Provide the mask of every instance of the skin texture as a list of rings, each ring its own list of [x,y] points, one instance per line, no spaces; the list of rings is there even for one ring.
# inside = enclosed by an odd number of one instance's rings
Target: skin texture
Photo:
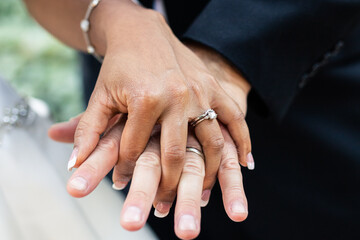
[[[159,211],[166,215],[176,195],[177,188],[185,161],[188,130],[188,122],[210,108],[214,109],[218,114],[218,119],[204,121],[195,128],[195,134],[203,149],[206,159],[203,190],[210,190],[215,182],[220,163],[224,140],[218,121],[226,126],[236,146],[240,163],[246,167],[248,156],[251,152],[251,144],[247,126],[244,119],[246,100],[236,101],[224,90],[229,82],[221,83],[224,73],[214,71],[222,64],[211,64],[215,58],[206,62],[176,38],[160,13],[133,4],[130,0],[103,0],[95,9],[91,15],[90,38],[97,52],[105,57],[97,83],[86,110],[82,116],[75,132],[73,162],[77,168],[95,151],[100,135],[104,133],[112,118],[119,113],[127,113],[128,117],[120,141],[118,160],[114,169],[113,180],[117,188],[123,188],[131,178],[138,159],[146,147],[156,124],[161,125],[160,142],[161,164],[161,178],[158,192],[155,198],[155,206],[162,206]],[[55,36],[68,45],[81,50],[86,48],[79,26],[81,20],[87,8],[89,1],[81,0],[77,1],[69,0],[26,0],[27,7],[36,20]],[[226,79],[232,79],[234,73],[238,78],[238,82],[242,82],[237,94],[246,96],[250,88],[244,79],[232,70]],[[198,52],[202,57],[206,50]],[[232,69],[225,64],[224,70]]]
[[[161,128],[158,124],[152,131],[150,141],[136,163],[132,179],[132,184],[121,214],[121,225],[126,229],[132,231],[137,230],[143,227],[151,209],[151,205],[156,206],[156,194],[159,190],[161,175],[161,149],[160,144]],[[203,198],[204,162],[197,154],[186,152],[185,161],[177,191],[177,203],[175,207],[175,220],[174,231],[180,239],[193,239],[200,233],[200,207],[202,202],[206,204],[209,200],[211,191]],[[104,136],[100,141],[97,148],[89,157],[75,172],[69,180],[67,191],[73,196],[80,197],[88,195],[114,166],[118,158],[119,144],[126,120],[126,116],[118,117],[112,119]],[[224,138],[224,147],[222,151],[219,169],[217,175],[222,191],[225,210],[231,220],[238,222],[245,220],[247,216],[247,202],[244,190],[236,146],[227,129],[221,124],[221,131]],[[187,43],[188,47],[201,58],[211,70],[213,75],[221,79],[220,84],[233,100],[238,103],[241,109],[246,113],[246,93],[250,87],[246,82],[242,82],[241,74],[219,55],[210,49],[195,43]],[[68,122],[54,125],[49,131],[49,136],[55,140],[65,142],[73,142],[75,130],[81,118],[81,114]],[[87,180],[88,184],[85,190],[78,190],[72,184],[72,180],[80,177]],[[190,128],[186,146],[191,146],[199,149],[200,145]],[[134,217],[134,212],[140,213],[139,218],[126,218],[127,214]]]
[[[159,186],[161,174],[161,169],[160,160],[161,156],[160,149],[160,127],[156,126],[153,131],[151,139],[146,148],[137,161],[134,171],[132,183],[121,213],[121,218],[120,222],[123,227],[130,231],[134,231],[138,230],[144,226],[152,205],[155,199],[155,195]],[[175,210],[175,221],[174,230],[178,237],[182,239],[193,239],[200,233],[200,202],[205,168],[203,159],[196,154],[187,151],[185,158],[185,162],[177,192],[177,202]],[[96,149],[82,165],[77,169],[69,180],[67,189],[70,194],[75,197],[83,197],[91,193],[99,183],[113,167],[118,158],[118,152],[120,138],[126,121],[126,117],[121,116],[116,119],[117,122],[109,128]],[[242,178],[235,145],[226,129],[221,127],[225,142],[222,154],[218,175],[218,179],[222,190],[225,210],[230,218],[237,222],[245,220],[247,216],[247,201],[243,187]],[[74,133],[81,116],[78,116],[67,122],[54,125],[49,131],[49,136],[55,140],[63,142],[72,142],[74,139]],[[201,147],[192,132],[188,137],[188,145],[197,148]],[[85,188],[78,189],[72,182],[79,178],[87,182]],[[140,217],[134,217],[138,212]],[[190,223],[194,220],[194,226]]]
[[[134,180],[143,159],[149,159],[143,153],[156,151],[156,157],[161,170],[153,166],[150,178],[159,183],[148,187],[156,192],[155,196],[150,196],[141,207],[143,222],[132,225],[122,221],[123,226],[131,231],[142,227],[152,203],[163,216],[167,214],[177,193],[179,202],[176,207],[176,222],[178,222],[187,207],[181,204],[183,196],[194,196],[194,205],[185,215],[195,217],[196,229],[183,233],[176,223],[175,230],[180,238],[192,238],[200,231],[198,206],[202,195],[204,202],[208,201],[210,191],[222,166],[224,149],[231,140],[236,148],[231,151],[243,166],[247,166],[248,156],[252,152],[248,129],[245,121],[246,99],[250,86],[242,76],[224,59],[206,47],[193,43],[182,44],[174,35],[161,15],[153,11],[138,6],[127,0],[103,0],[91,15],[90,39],[97,52],[105,57],[97,83],[85,113],[67,124],[76,127],[74,138],[75,167],[81,167],[74,174],[72,180],[80,169],[87,169],[82,176],[88,180],[86,191],[92,191],[105,173],[115,165],[113,177],[116,188],[123,188],[133,176]],[[86,48],[79,26],[89,2],[84,0],[75,1],[71,0],[26,0],[29,11],[41,25],[66,44],[81,50]],[[205,155],[205,165],[196,167],[204,170],[204,174],[192,174],[187,171],[190,159],[185,151],[188,141],[196,138]],[[205,121],[195,127],[193,135],[188,136],[188,122],[210,108],[214,109],[218,114],[217,120]],[[110,134],[109,126],[112,126],[118,113],[127,113],[127,119],[121,127],[121,137]],[[102,165],[98,161],[96,167],[87,164],[100,157],[109,153],[111,161]],[[67,136],[68,132],[56,133],[56,127],[50,130],[50,135],[58,140]],[[195,189],[186,189],[188,180],[204,182]],[[155,125],[159,129],[156,145],[151,144]],[[73,196],[80,197],[85,193],[74,192],[70,183],[68,190]],[[226,141],[218,120],[224,125],[227,130],[228,143]],[[231,211],[231,202],[226,209],[232,219],[238,219]],[[100,140],[100,135],[107,131],[111,137],[106,137]],[[235,173],[233,181],[240,182]]]

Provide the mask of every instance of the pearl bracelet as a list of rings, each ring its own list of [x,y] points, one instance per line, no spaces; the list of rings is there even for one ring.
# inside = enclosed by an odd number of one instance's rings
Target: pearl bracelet
[[[88,33],[90,29],[90,23],[89,19],[92,12],[94,8],[98,5],[101,0],[92,0],[89,5],[84,18],[81,22],[80,25],[81,31],[82,29],[83,34],[87,47],[87,52],[92,55],[101,63],[103,62],[103,57],[96,53],[94,46],[92,46]]]

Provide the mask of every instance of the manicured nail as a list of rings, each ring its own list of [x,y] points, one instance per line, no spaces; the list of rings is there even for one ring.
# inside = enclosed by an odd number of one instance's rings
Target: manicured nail
[[[162,218],[166,217],[169,213],[170,212],[163,213],[159,212],[156,208],[154,211],[154,216],[159,217],[157,218]]]
[[[156,206],[154,211],[154,215],[159,218],[163,218],[167,216],[168,215],[172,204],[170,203],[162,202],[158,202]]]
[[[254,170],[255,166],[254,159],[252,153],[250,152],[247,156],[247,166],[249,170]]]
[[[140,222],[142,218],[142,213],[140,208],[133,206],[127,207],[124,214],[123,215],[123,219],[121,219],[125,222]]]
[[[200,206],[203,207],[207,206],[207,204],[208,204],[211,192],[211,190],[204,190],[201,197],[201,201]]]
[[[236,214],[247,213],[247,211],[244,205],[239,201],[236,201],[232,203],[231,207],[231,211]]]
[[[82,177],[77,177],[73,179],[70,182],[71,187],[77,190],[82,191],[86,190],[88,186],[88,184],[87,180]]]
[[[178,228],[179,226],[179,230],[186,231],[194,231],[196,230],[196,226],[195,219],[192,215],[184,215],[180,217],[179,223]]]
[[[116,181],[117,182],[113,183],[112,187],[113,189],[118,191],[122,190],[127,186],[128,182],[124,182]]]
[[[74,167],[76,163],[78,155],[78,149],[76,148],[74,148],[72,153],[70,157],[70,160],[68,162],[68,167],[67,165],[68,171],[71,171]]]

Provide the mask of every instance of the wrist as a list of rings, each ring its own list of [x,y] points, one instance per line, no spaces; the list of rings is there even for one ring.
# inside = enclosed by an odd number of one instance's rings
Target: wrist
[[[105,56],[106,51],[109,44],[109,41],[114,40],[115,35],[119,36],[121,27],[118,22],[124,23],[133,21],[131,19],[134,14],[138,14],[143,8],[135,4],[130,0],[102,0],[99,4],[93,11],[91,15],[89,20],[90,24],[89,36],[92,44],[95,48],[97,53],[102,56]]]

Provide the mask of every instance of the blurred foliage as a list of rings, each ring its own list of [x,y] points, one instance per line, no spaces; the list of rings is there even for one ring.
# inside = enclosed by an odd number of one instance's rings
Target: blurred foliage
[[[53,117],[55,121],[59,121],[66,120],[82,111],[82,95],[80,76],[80,70],[76,52],[62,44],[39,26],[28,14],[22,0],[0,0],[0,75],[9,81],[22,95],[35,97],[44,100],[49,105]]]

